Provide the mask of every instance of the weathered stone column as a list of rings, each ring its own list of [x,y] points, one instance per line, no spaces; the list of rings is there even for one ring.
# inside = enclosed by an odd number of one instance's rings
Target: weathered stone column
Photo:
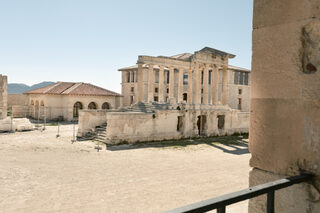
[[[208,79],[209,71],[208,66],[206,63],[204,70],[203,86],[203,104],[208,104]]]
[[[320,49],[320,2],[313,0],[254,0],[254,7],[252,71],[251,75],[250,138],[249,148],[252,155],[250,165],[255,168],[250,172],[250,185],[252,186],[284,177],[298,174],[302,172],[308,172],[316,175],[312,183],[304,183],[276,191],[275,196],[275,212],[306,213],[320,213],[319,191],[320,187]],[[263,213],[266,208],[266,198],[262,196],[249,201],[249,213]]]
[[[178,90],[178,103],[182,102],[183,100],[183,83],[184,71],[183,69],[179,69],[179,75]]]
[[[7,88],[7,76],[1,75],[0,76],[0,119],[6,118],[7,116],[7,95],[8,97]]]
[[[138,81],[138,88],[137,101],[139,102],[143,102],[143,64],[138,64],[138,70],[137,74],[139,75],[137,75]]]
[[[149,66],[148,71],[148,102],[153,102],[154,100],[154,72],[153,65],[151,64],[147,65]]]
[[[194,93],[195,97],[194,100],[194,104],[201,104],[201,70],[199,68],[199,64],[195,64],[194,72],[196,84],[195,83]]]
[[[219,70],[218,66],[214,66],[213,72],[212,87],[213,88],[212,97],[213,101],[211,102],[215,105],[219,104],[218,103],[219,91]]]
[[[169,67],[169,99],[174,98],[174,69],[173,67]]]
[[[159,101],[160,103],[164,102],[164,68],[163,66],[159,66],[159,87],[158,91],[159,97]]]
[[[188,88],[187,99],[187,103],[192,104],[193,102],[193,74],[192,69],[189,69],[188,72]]]
[[[223,67],[222,74],[223,72],[222,83],[222,104],[225,105],[227,104],[228,90],[228,74],[227,65],[224,65]]]

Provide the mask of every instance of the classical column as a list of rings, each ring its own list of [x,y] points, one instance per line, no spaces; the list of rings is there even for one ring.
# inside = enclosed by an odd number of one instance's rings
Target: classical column
[[[174,98],[174,69],[173,67],[169,67],[169,74],[170,72],[169,77],[169,99]]]
[[[188,88],[187,99],[187,103],[192,104],[193,102],[193,86],[192,88],[193,84],[193,74],[192,69],[189,69],[188,72]]]
[[[159,101],[160,103],[164,102],[164,67],[160,65],[159,68],[159,88],[158,86]]]
[[[137,98],[137,102],[143,102],[143,64],[138,64],[137,79],[138,77],[138,89]]]
[[[154,74],[153,65],[151,64],[149,64],[148,73],[148,102],[153,102],[154,100]]]
[[[212,87],[213,90],[212,95],[212,101],[213,99],[212,103],[215,105],[219,104],[218,103],[219,87],[219,69],[217,65],[215,66],[214,66],[213,70]]]
[[[207,64],[206,63],[204,70],[203,88],[203,104],[208,104],[208,79],[209,71],[208,67],[209,68]]]
[[[201,72],[199,68],[199,64],[195,64],[195,67],[194,72],[196,84],[195,83],[194,93],[195,97],[194,100],[194,104],[201,104]]]
[[[183,100],[183,85],[184,71],[183,69],[179,69],[179,75],[178,90],[178,103],[182,102]]]
[[[222,74],[223,72],[222,87],[222,104],[225,105],[227,104],[228,90],[228,74],[227,65],[224,65],[223,67]]]

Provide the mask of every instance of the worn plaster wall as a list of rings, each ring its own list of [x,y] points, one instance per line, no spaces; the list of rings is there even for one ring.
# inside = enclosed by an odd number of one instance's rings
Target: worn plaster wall
[[[304,171],[317,174],[312,184],[317,190],[312,191],[308,187],[295,190],[285,189],[283,194],[276,195],[283,203],[281,208],[277,205],[276,212],[285,212],[314,213],[320,211],[319,195],[320,183],[320,85],[320,53],[319,49],[320,39],[320,2],[316,0],[255,0],[254,5],[253,38],[253,46],[251,86],[250,150],[252,154],[250,165],[255,168],[250,174],[250,184],[254,185],[267,180],[261,177],[265,175],[276,179],[280,175],[294,175]],[[251,200],[249,206],[249,212],[259,213],[264,211],[265,202],[261,203],[256,200]],[[298,198],[300,194],[304,196]],[[312,192],[316,195],[311,196]]]
[[[3,119],[7,117],[7,85],[7,76],[1,75],[0,73],[0,119]]]
[[[116,112],[108,112],[106,117],[107,127],[107,143],[114,144],[124,142],[135,143],[133,142],[160,140],[185,138],[188,137],[199,137],[197,124],[198,116],[206,116],[206,122],[201,135],[204,136],[211,136],[231,134],[238,132],[248,133],[249,124],[249,114],[240,112],[229,108],[223,107],[212,110],[212,106],[206,109],[194,109],[172,110],[158,111],[154,114],[150,113]],[[220,129],[218,127],[218,115],[225,115],[225,121],[224,128]],[[180,129],[177,128],[178,124],[178,116],[181,116],[183,124]],[[85,116],[93,116],[88,114]]]
[[[106,118],[107,112],[104,110],[81,110],[79,113],[78,127],[78,131],[77,135],[78,137],[82,137],[86,135],[85,134],[89,132],[94,131],[95,127],[103,124],[106,122]]]

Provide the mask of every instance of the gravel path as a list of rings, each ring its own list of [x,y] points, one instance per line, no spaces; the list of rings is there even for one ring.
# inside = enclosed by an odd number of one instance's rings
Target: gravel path
[[[57,127],[49,126],[45,132],[38,131],[9,134],[0,134],[0,212],[8,213],[13,212],[101,212],[159,212],[224,194],[248,187],[249,160],[250,156],[245,147],[201,144],[182,147],[150,147],[129,149],[125,146],[98,152],[94,149],[95,144],[91,142],[78,142],[71,144],[73,125],[62,125],[61,130],[61,137],[56,139]],[[227,208],[227,212],[247,212],[247,201]],[[234,150],[241,150],[235,153]]]

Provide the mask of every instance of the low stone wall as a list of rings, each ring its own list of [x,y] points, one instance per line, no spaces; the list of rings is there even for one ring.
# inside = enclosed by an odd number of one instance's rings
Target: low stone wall
[[[78,131],[77,135],[78,137],[82,137],[87,133],[91,131],[94,131],[95,127],[101,125],[106,122],[106,117],[107,111],[103,110],[80,110],[79,113],[78,127]]]

